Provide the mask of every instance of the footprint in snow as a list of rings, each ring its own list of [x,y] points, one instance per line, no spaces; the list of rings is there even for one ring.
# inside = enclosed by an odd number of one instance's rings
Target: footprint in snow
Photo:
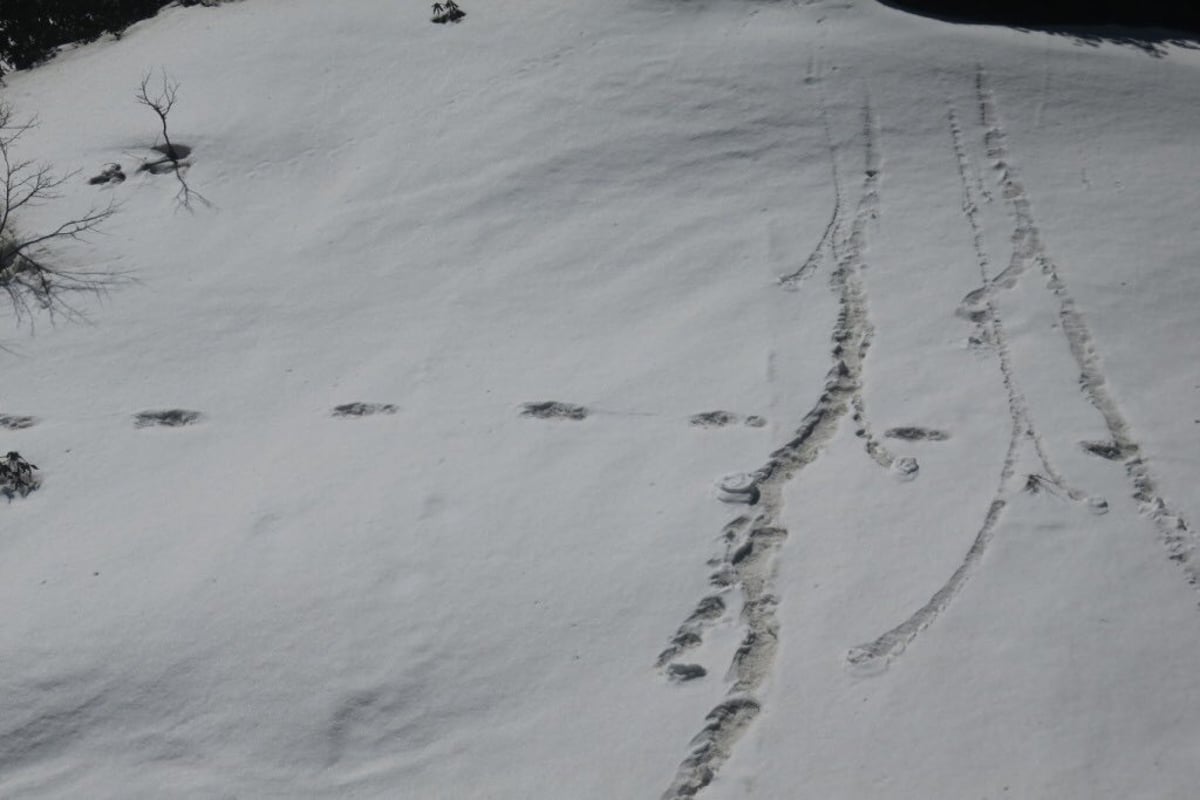
[[[703,412],[695,414],[689,418],[689,422],[692,426],[706,428],[725,427],[736,423],[740,420],[737,414],[723,410],[714,410],[716,411]],[[758,415],[750,415],[741,420],[746,427],[759,428],[766,426],[766,419]]]
[[[331,413],[331,416],[341,418],[370,416],[380,414],[392,415],[398,411],[397,406],[390,404],[355,402],[336,406]]]
[[[538,402],[526,402],[520,415],[542,419],[555,419],[579,421],[585,419],[589,413],[588,409],[582,406],[556,401],[542,401]]]
[[[705,412],[698,413],[690,417],[689,421],[692,426],[709,428],[714,427],[725,427],[738,421],[738,417],[734,414],[730,412],[721,410]]]
[[[37,424],[38,419],[32,416],[16,415],[0,415],[0,429],[13,430],[20,430],[30,428]]]
[[[903,426],[889,429],[883,433],[885,437],[910,441],[944,441],[950,438],[950,434],[942,430],[913,426]]]
[[[195,424],[204,418],[200,411],[182,409],[170,409],[166,410],[148,410],[137,413],[134,417],[134,424],[136,428],[156,427],[180,427]]]
[[[698,679],[703,677],[707,674],[707,670],[703,666],[696,664],[687,664],[673,663],[667,666],[666,673],[668,678],[673,682],[682,683]]]
[[[1115,442],[1105,441],[1085,441],[1080,443],[1080,446],[1087,452],[1105,459],[1113,461],[1121,460],[1125,454],[1121,446]]]

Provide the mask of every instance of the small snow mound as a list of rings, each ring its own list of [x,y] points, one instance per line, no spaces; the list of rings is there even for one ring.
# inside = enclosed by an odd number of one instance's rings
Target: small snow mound
[[[718,481],[719,499],[724,502],[731,503],[742,503],[753,505],[759,501],[760,495],[756,477],[749,473],[733,473],[723,477]]]

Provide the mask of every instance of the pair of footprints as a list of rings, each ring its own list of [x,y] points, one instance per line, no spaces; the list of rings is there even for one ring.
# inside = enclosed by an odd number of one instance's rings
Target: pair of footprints
[[[520,415],[540,419],[580,421],[586,419],[591,412],[587,407],[558,401],[525,402]],[[757,415],[750,415],[743,418],[731,412],[719,410],[694,414],[688,420],[692,426],[706,428],[726,427],[740,422],[748,427],[759,428],[766,426],[766,419]]]

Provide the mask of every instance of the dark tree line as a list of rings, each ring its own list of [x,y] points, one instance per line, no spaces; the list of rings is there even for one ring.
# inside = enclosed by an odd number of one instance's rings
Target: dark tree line
[[[1020,27],[1117,25],[1139,27],[1153,27],[1200,32],[1200,3],[1190,0],[882,0],[885,4],[902,9],[945,18],[1012,25]]]
[[[28,68],[50,57],[58,46],[74,42],[87,42],[109,33],[118,34],[135,22],[153,16],[172,0],[7,0],[0,4],[0,76],[5,68],[20,69]],[[181,5],[213,5],[215,0],[180,0]]]

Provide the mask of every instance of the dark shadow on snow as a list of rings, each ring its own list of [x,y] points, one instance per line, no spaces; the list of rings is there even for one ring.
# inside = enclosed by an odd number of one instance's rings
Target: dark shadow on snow
[[[1145,0],[1138,2],[1123,0],[1045,0],[1038,2],[1023,0],[1004,2],[997,0],[979,0],[975,2],[948,0],[878,0],[881,4],[899,10],[949,22],[1001,25],[1028,32],[1040,32],[1071,39],[1077,45],[1095,47],[1108,43],[1131,47],[1157,58],[1165,57],[1170,47],[1200,49],[1200,3],[1171,0]]]

